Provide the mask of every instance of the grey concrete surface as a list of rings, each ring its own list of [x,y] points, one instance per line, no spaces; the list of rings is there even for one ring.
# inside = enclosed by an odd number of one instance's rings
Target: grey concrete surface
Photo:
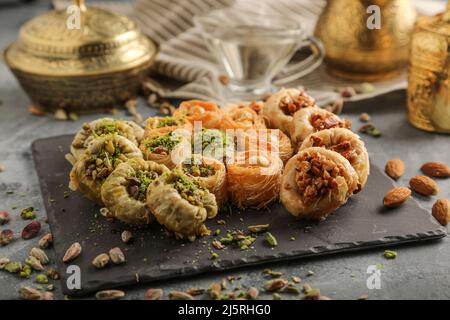
[[[398,258],[394,260],[383,259],[383,249],[304,260],[300,260],[249,268],[216,274],[207,274],[200,276],[126,288],[126,299],[141,299],[148,287],[160,287],[166,291],[187,289],[194,286],[207,287],[212,281],[218,281],[228,275],[242,276],[242,285],[261,287],[265,281],[262,271],[267,266],[288,276],[297,275],[333,299],[354,299],[366,294],[371,299],[450,299],[450,238],[440,241],[397,247]],[[20,232],[26,223],[19,216],[20,207],[33,206],[39,210],[38,217],[43,223],[43,233],[49,229],[45,222],[45,212],[31,155],[30,146],[32,141],[39,138],[75,132],[83,122],[91,120],[97,116],[85,116],[75,122],[60,122],[51,117],[34,117],[27,112],[29,100],[5,65],[0,63],[0,163],[4,165],[7,171],[0,173],[0,210],[10,211],[13,220],[6,226],[1,226],[0,231],[7,228],[14,229],[17,240],[7,246],[0,247],[0,255],[23,261],[32,247],[36,245],[37,239],[26,241],[20,239]],[[382,167],[389,158],[398,157],[403,158],[407,165],[406,175],[398,181],[397,185],[407,185],[409,177],[419,173],[419,167],[424,161],[439,160],[450,163],[450,136],[425,133],[411,127],[406,121],[404,105],[405,92],[396,92],[388,102],[384,96],[371,103],[365,101],[349,105],[345,108],[345,116],[353,120],[355,128],[359,126],[358,115],[362,112],[370,112],[374,122],[383,132],[383,138],[364,137],[373,162]],[[49,5],[49,1],[38,1],[28,6],[0,8],[0,48],[4,47],[16,38],[19,26],[29,18],[45,11]],[[25,285],[34,285],[32,279],[25,281],[5,272],[0,272],[0,299],[16,299],[18,288]],[[367,266],[382,263],[381,290],[369,290],[366,285]],[[442,189],[438,197],[450,197],[450,179],[437,181]],[[424,208],[430,209],[435,199],[416,198]],[[139,109],[145,116],[155,113],[141,102]],[[56,281],[56,298],[63,298]],[[315,271],[315,276],[306,277],[308,270]],[[121,112],[116,117],[130,117]],[[47,253],[54,259],[51,248]],[[284,298],[296,299],[295,295]],[[270,295],[262,296],[271,299]],[[15,193],[9,194],[9,189]]]

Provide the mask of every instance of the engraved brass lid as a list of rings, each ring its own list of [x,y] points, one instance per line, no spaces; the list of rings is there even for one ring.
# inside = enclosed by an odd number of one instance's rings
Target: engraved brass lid
[[[67,24],[70,14],[63,10],[54,10],[33,19],[23,25],[20,30],[18,39],[5,51],[5,60],[10,67],[30,74],[50,76],[85,76],[105,74],[128,70],[151,62],[155,56],[158,50],[154,42],[137,29],[136,24],[128,17],[105,10],[93,7],[85,7],[82,0],[75,1],[80,11],[80,28],[69,28]]]

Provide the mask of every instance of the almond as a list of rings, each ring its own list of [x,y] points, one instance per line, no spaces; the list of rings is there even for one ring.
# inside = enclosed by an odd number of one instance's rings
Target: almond
[[[409,188],[403,187],[396,187],[387,192],[383,200],[383,203],[385,207],[389,207],[390,208],[399,206],[405,202],[411,195],[411,191]]]
[[[446,199],[438,199],[435,203],[432,208],[432,214],[433,216],[441,225],[446,226],[450,221],[450,200]]]
[[[438,177],[443,178],[450,177],[450,167],[446,165],[447,164],[440,162],[434,161],[432,162],[428,162],[422,165],[421,169],[423,173],[424,173],[429,176],[434,177]]]
[[[439,187],[436,182],[432,179],[426,176],[419,175],[412,178],[411,178],[410,182],[409,182],[412,189],[416,192],[422,195],[427,196],[436,195],[439,191]]]
[[[395,180],[399,178],[404,174],[405,170],[405,166],[404,162],[400,159],[391,159],[386,163],[385,167],[385,171],[388,176]]]

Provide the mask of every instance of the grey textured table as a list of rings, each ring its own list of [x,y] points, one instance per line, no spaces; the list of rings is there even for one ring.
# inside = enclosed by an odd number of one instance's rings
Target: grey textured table
[[[175,281],[163,282],[125,289],[128,299],[141,299],[148,287],[159,287],[165,290],[183,290],[194,286],[207,287],[212,281],[219,281],[227,275],[241,276],[243,285],[261,286],[266,281],[261,272],[267,266],[288,276],[297,275],[332,299],[354,299],[366,294],[372,299],[450,299],[450,237],[444,240],[396,248],[399,256],[394,260],[385,260],[381,249],[352,254],[338,255],[317,259],[293,261],[254,268],[246,268],[227,273],[206,275]],[[29,101],[5,65],[0,64],[0,163],[6,167],[6,171],[0,174],[0,210],[8,210],[12,215],[12,221],[1,229],[10,228],[15,231],[17,240],[5,247],[0,247],[0,255],[23,261],[31,248],[36,244],[37,240],[24,241],[20,239],[20,232],[26,223],[19,215],[19,208],[33,206],[39,210],[38,219],[45,222],[45,214],[30,149],[31,143],[34,139],[75,132],[83,122],[96,118],[95,116],[83,117],[76,122],[61,122],[50,117],[36,117],[29,114],[27,108]],[[345,108],[345,116],[353,120],[355,127],[359,127],[358,116],[361,112],[370,112],[374,122],[383,132],[383,138],[364,137],[373,162],[382,167],[389,158],[400,157],[405,160],[407,167],[405,176],[398,181],[398,185],[407,185],[409,177],[418,173],[418,169],[423,162],[430,160],[439,160],[450,163],[449,136],[425,133],[411,127],[406,121],[404,108],[405,92],[395,92],[387,102],[385,97],[377,98],[375,107],[369,108],[366,101],[350,104]],[[31,17],[48,9],[48,2],[44,0],[27,6],[0,8],[0,47],[4,47],[16,38],[18,27]],[[33,280],[22,280],[5,272],[0,272],[0,299],[15,299],[20,286],[32,284]],[[381,290],[369,290],[366,285],[368,265],[383,264],[381,272]],[[441,188],[440,197],[450,197],[450,180],[438,180]],[[417,199],[423,207],[430,209],[435,199]],[[150,115],[155,112],[140,102],[139,111],[144,115]],[[56,281],[56,298],[63,298]],[[308,270],[315,271],[315,276],[306,277]],[[42,234],[49,229],[44,222]],[[128,117],[121,111],[116,117]],[[14,194],[7,194],[7,190],[14,190]],[[51,260],[53,250],[48,250]]]

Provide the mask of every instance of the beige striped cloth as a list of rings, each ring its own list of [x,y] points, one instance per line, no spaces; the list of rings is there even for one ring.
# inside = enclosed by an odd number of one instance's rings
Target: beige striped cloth
[[[161,96],[169,98],[196,99],[212,100],[223,103],[227,100],[226,89],[219,80],[219,75],[223,73],[218,64],[208,50],[198,30],[194,27],[193,20],[194,16],[203,14],[212,10],[227,7],[235,7],[241,10],[268,12],[272,14],[279,14],[300,21],[307,34],[312,34],[317,19],[326,2],[325,0],[178,0],[137,0],[133,1],[117,0],[97,0],[92,2],[88,1],[88,5],[94,5],[129,15],[145,33],[160,45],[161,49],[153,69],[151,88]],[[285,86],[303,86],[323,105],[337,99],[339,95],[334,91],[338,87],[348,86],[352,83],[329,76],[323,65],[313,72]],[[396,78],[386,81],[374,83],[375,87],[375,92],[354,96],[352,100],[368,98],[398,89],[406,88],[406,73]],[[64,0],[52,0],[57,9],[64,9],[72,1]],[[431,0],[427,0],[425,6],[429,9]]]

